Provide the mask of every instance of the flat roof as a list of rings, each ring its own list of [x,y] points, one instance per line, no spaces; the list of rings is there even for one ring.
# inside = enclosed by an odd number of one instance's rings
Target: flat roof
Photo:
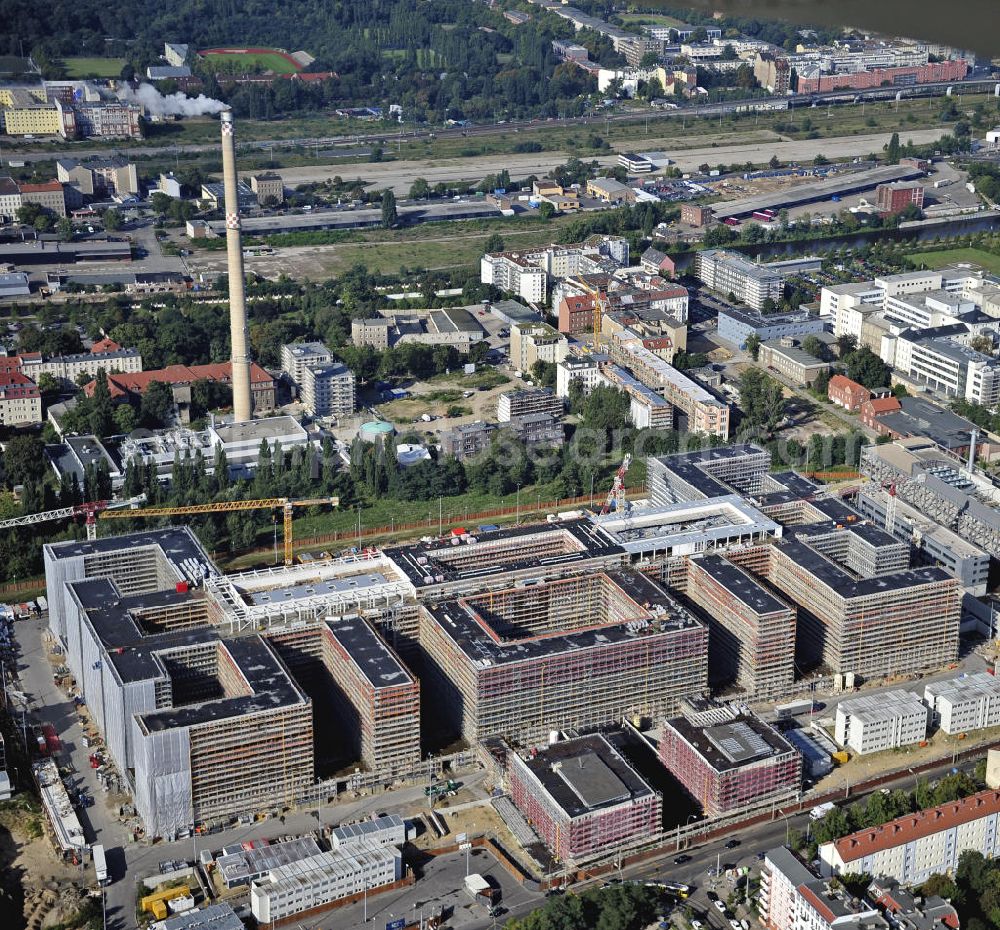
[[[652,789],[603,735],[593,734],[552,744],[541,750],[532,758],[525,759],[518,756],[518,762],[536,778],[544,790],[562,811],[572,818],[653,795]]]
[[[750,575],[738,566],[721,556],[715,555],[708,555],[700,558],[693,559],[691,564],[697,566],[704,571],[729,593],[756,613],[761,615],[790,610],[789,605],[773,595]]]
[[[156,547],[161,550],[166,559],[186,577],[192,581],[218,572],[211,558],[190,528],[185,526],[174,526],[157,529],[144,530],[117,536],[103,536],[93,540],[76,540],[47,544],[43,547],[47,559],[56,560],[116,552],[122,550]]]
[[[427,604],[422,606],[466,658],[481,670],[495,665],[534,660],[585,649],[599,648],[659,636],[670,636],[682,631],[701,628],[701,624],[687,608],[646,576],[630,569],[606,570],[600,574],[617,589],[619,595],[632,601],[635,607],[631,616],[620,619],[580,620],[580,627],[523,638],[505,639],[496,633],[489,621],[476,609],[481,601],[489,602],[506,592],[494,592]],[[528,593],[579,580],[592,580],[595,574],[571,576],[520,588]]]
[[[775,729],[757,717],[749,714],[740,714],[727,722],[701,726],[682,716],[669,719],[663,725],[672,729],[681,737],[716,771],[727,771],[777,756],[795,752],[794,747]]]
[[[325,623],[326,631],[340,643],[360,672],[375,689],[394,687],[413,683],[413,678],[392,650],[372,628],[367,622],[359,617],[349,619],[329,620]]]
[[[268,440],[293,436],[303,439],[307,438],[307,433],[293,416],[277,416],[236,423],[216,423],[211,427],[215,434],[226,444],[250,441]]]

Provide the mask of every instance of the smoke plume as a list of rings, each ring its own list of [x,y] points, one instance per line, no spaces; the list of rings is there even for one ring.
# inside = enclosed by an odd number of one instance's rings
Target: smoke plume
[[[216,114],[226,109],[228,105],[199,93],[198,97],[189,97],[180,92],[165,96],[149,83],[142,83],[135,89],[126,84],[117,94],[123,101],[140,105],[152,116],[195,116]]]

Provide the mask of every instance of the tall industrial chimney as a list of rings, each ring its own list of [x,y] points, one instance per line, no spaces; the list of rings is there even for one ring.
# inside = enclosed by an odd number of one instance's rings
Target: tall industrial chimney
[[[231,360],[234,422],[250,421],[252,414],[250,379],[250,364],[245,293],[245,282],[239,210],[233,115],[230,110],[221,113],[222,150],[227,244],[231,334]]]

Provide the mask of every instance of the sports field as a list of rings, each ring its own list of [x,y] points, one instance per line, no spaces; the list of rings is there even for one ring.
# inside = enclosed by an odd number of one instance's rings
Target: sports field
[[[257,67],[280,74],[290,74],[302,70],[302,66],[288,54],[277,49],[255,48],[215,48],[199,51],[199,55],[204,58],[209,58],[214,61],[222,61],[237,62],[249,69]]]
[[[908,257],[918,265],[924,265],[933,271],[952,264],[961,262],[981,265],[988,271],[995,274],[1000,273],[1000,255],[977,248],[954,248],[923,252],[911,253]]]
[[[118,78],[125,64],[125,60],[121,58],[77,57],[69,57],[62,59],[67,75],[70,79],[93,78]]]

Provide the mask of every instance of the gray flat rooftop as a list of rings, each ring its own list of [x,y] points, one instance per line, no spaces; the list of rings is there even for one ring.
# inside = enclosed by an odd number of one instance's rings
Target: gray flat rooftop
[[[773,595],[750,575],[735,564],[720,556],[711,555],[691,561],[693,565],[700,567],[732,595],[756,613],[762,615],[788,610],[789,606]]]
[[[217,570],[208,554],[190,528],[181,526],[147,530],[116,536],[102,536],[94,540],[79,540],[49,544],[44,547],[47,557],[53,559],[72,558],[114,552],[122,550],[156,547],[162,550],[166,558],[177,567],[194,562],[202,566],[204,574],[216,574]]]
[[[778,755],[796,752],[790,743],[776,730],[755,716],[742,715],[729,722],[705,727],[697,726],[685,717],[670,718],[664,725],[673,729],[716,771],[726,771]]]
[[[651,788],[604,736],[595,734],[552,744],[538,752],[534,758],[520,760],[540,782],[555,803],[570,817],[575,817],[632,800],[647,797],[653,793]]]
[[[620,596],[629,598],[635,604],[632,615],[619,621],[611,620],[602,625],[601,619],[580,618],[580,628],[521,638],[504,639],[495,632],[489,622],[477,609],[482,601],[490,603],[488,594],[423,605],[470,663],[481,669],[503,664],[534,660],[579,650],[601,648],[652,637],[673,636],[680,632],[702,627],[694,615],[658,585],[640,573],[626,569],[605,571],[605,575],[619,590]],[[545,585],[567,583],[572,578],[563,578],[556,582],[548,582],[531,587],[540,592]]]
[[[215,904],[192,911],[168,917],[159,925],[165,930],[245,930],[245,926],[229,904]]]
[[[378,635],[367,622],[360,618],[327,621],[326,626],[332,636],[339,642],[363,675],[375,689],[394,687],[411,684],[414,680],[390,648]]]
[[[279,416],[237,423],[216,423],[213,428],[224,443],[230,443],[269,439],[301,434],[305,437],[305,431],[293,416]]]
[[[256,591],[245,591],[244,594],[252,605],[258,606],[270,604],[279,604],[317,595],[335,594],[343,592],[360,590],[389,583],[391,579],[379,572],[366,573],[323,579],[312,579],[302,584]]]
[[[803,183],[783,190],[744,199],[724,202],[711,205],[715,216],[720,221],[729,217],[749,215],[756,211],[771,208],[776,209],[829,199],[835,195],[840,195],[874,188],[880,184],[921,177],[925,173],[918,169],[901,166],[885,166],[866,170],[841,173],[833,177]]]

